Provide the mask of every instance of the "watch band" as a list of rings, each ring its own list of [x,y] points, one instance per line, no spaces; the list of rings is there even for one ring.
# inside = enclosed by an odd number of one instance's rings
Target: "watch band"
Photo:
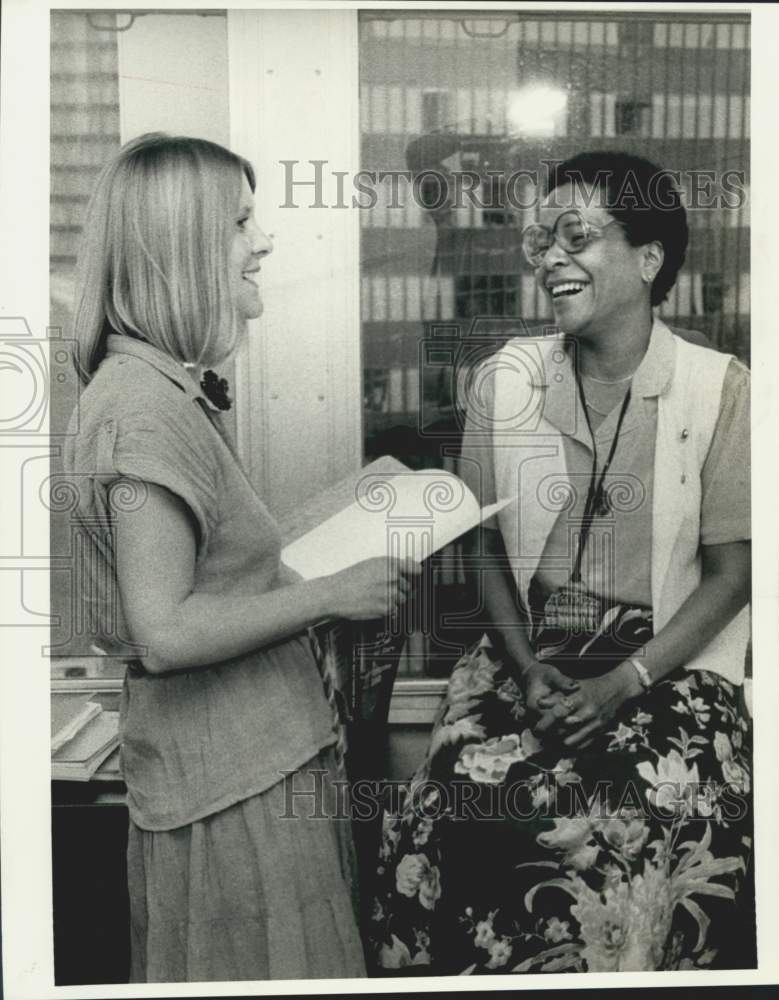
[[[652,683],[651,677],[645,665],[642,663],[635,657],[630,657],[628,660],[636,671],[640,682],[643,688],[647,690],[651,687]]]

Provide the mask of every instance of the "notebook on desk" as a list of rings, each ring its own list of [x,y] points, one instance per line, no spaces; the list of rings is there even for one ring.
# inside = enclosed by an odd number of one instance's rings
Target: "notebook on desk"
[[[51,750],[53,754],[72,739],[96,716],[102,711],[102,706],[90,693],[78,692],[58,692],[51,698]]]
[[[119,711],[102,709],[80,729],[78,733],[52,754],[52,779],[57,780],[67,780],[88,781],[102,764],[119,745],[118,729],[119,721]]]

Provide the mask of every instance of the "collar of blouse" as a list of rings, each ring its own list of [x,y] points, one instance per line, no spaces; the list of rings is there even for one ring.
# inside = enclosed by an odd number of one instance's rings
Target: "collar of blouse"
[[[217,413],[230,407],[227,381],[211,371],[203,372],[200,368],[180,363],[146,341],[118,334],[110,334],[106,341],[106,357],[121,355],[136,357],[150,364],[175,384],[193,400],[200,401],[211,411]]]
[[[561,432],[571,436],[577,436],[578,418],[578,392],[569,350],[554,350],[547,355],[547,362],[530,379],[532,387],[544,390],[544,418]],[[643,407],[637,404],[641,398],[650,398],[662,395],[669,387],[674,372],[675,343],[674,336],[665,323],[655,317],[647,350],[632,379],[631,402],[625,417],[624,430],[628,430],[642,418]],[[584,435],[589,439],[585,428]]]

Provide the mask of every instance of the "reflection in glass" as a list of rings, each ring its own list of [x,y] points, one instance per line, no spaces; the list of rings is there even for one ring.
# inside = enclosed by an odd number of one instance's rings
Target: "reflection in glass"
[[[366,460],[389,453],[412,467],[453,466],[462,426],[455,385],[470,357],[484,357],[486,339],[496,350],[509,336],[550,323],[550,312],[522,258],[519,233],[532,219],[549,163],[585,149],[610,148],[636,153],[680,172],[692,229],[687,261],[661,314],[669,324],[703,331],[714,344],[747,360],[749,351],[749,234],[746,202],[749,162],[749,21],[743,15],[582,13],[369,11],[360,13],[361,170],[403,174],[403,182],[376,181],[376,206],[361,210],[361,299],[364,372],[364,441]],[[448,587],[446,609],[469,603],[455,547],[436,571],[438,584]],[[440,670],[428,643],[424,669]],[[710,190],[697,171],[713,171]],[[707,191],[729,199],[713,206]]]

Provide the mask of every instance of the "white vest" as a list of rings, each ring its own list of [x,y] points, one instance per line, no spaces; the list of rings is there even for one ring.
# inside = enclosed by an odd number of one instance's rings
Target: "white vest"
[[[700,473],[711,443],[719,411],[723,381],[731,356],[688,343],[675,336],[674,374],[667,389],[659,396],[654,467],[651,560],[651,588],[654,630],[661,630],[701,581],[700,520],[702,494]],[[544,393],[538,386],[560,360],[560,337],[512,339],[488,364],[495,373],[495,402],[492,429],[492,447],[497,498],[517,497],[497,516],[521,600],[527,606],[528,588],[561,508],[545,501],[544,482],[551,476],[558,482],[567,476],[562,433],[541,415]],[[749,608],[745,608],[685,667],[711,671],[738,685],[743,681],[745,656],[749,633]]]

